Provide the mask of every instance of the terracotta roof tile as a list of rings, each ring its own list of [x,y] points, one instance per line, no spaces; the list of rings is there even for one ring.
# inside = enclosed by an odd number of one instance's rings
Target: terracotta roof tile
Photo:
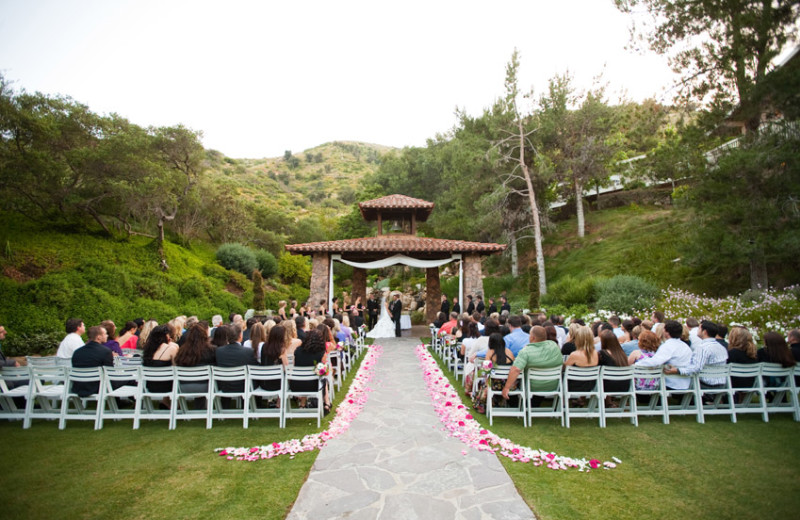
[[[473,242],[412,236],[413,235],[381,235],[383,236],[333,241],[286,245],[286,250],[292,253],[305,254],[320,252],[337,253],[447,253],[474,252],[487,254],[504,251],[507,245],[501,244]]]
[[[396,209],[415,209],[420,208],[432,210],[435,203],[399,194],[394,194],[375,199],[366,201],[359,203],[359,208],[368,208],[381,209],[385,208]]]

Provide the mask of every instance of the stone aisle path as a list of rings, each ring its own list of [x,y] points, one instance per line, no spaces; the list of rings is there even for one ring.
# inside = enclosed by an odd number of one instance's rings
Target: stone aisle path
[[[431,403],[414,349],[419,342],[415,337],[379,340],[384,349],[376,367],[367,404],[346,433],[331,441],[321,451],[288,517],[292,520],[318,520],[332,518],[372,519],[531,519],[536,518],[517,492],[510,478],[494,454],[472,450],[445,433]]]

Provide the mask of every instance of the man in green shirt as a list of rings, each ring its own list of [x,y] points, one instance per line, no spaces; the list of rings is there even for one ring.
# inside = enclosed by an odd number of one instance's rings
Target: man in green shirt
[[[546,330],[540,326],[533,326],[530,333],[530,342],[517,355],[509,372],[508,378],[503,390],[502,394],[505,399],[509,397],[508,392],[515,383],[518,376],[529,368],[549,368],[563,365],[563,357],[557,343],[547,340]],[[554,390],[557,386],[557,381],[534,382],[533,391],[547,391]]]

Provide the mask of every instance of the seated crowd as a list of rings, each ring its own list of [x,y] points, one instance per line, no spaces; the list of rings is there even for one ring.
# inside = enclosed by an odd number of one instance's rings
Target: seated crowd
[[[493,385],[508,399],[508,392],[516,387],[519,374],[530,368],[614,366],[664,367],[666,390],[680,390],[689,388],[690,380],[686,376],[696,374],[705,368],[733,363],[748,364],[760,362],[778,363],[784,368],[794,366],[800,359],[800,330],[791,330],[785,338],[778,332],[765,332],[762,347],[757,349],[751,332],[744,326],[733,326],[730,331],[726,326],[690,318],[683,323],[673,320],[665,320],[663,313],[655,311],[649,321],[636,318],[621,320],[616,316],[588,325],[581,320],[573,320],[566,328],[560,315],[548,317],[542,313],[530,315],[511,315],[507,313],[450,314],[448,319],[440,314],[437,335],[460,342],[456,355],[464,362],[464,389],[472,396],[475,408],[482,412],[485,406],[485,384]],[[485,377],[474,382],[473,377],[483,360],[491,361],[493,366],[510,366],[508,380],[487,382]],[[568,391],[582,391],[596,382],[566,380]],[[656,379],[635,379],[636,390],[652,390],[657,386]],[[701,388],[714,388],[725,384],[724,379],[700,377]],[[731,381],[733,388],[748,388],[753,381],[733,377]],[[608,391],[620,391],[616,386],[627,385],[626,381],[605,381],[604,388]]]
[[[320,363],[328,364],[328,353],[337,348],[337,341],[352,344],[354,339],[347,315],[322,316],[318,319],[296,314],[294,318],[284,318],[282,314],[266,318],[253,317],[245,321],[240,314],[231,314],[227,325],[218,314],[212,318],[212,325],[195,317],[179,316],[165,324],[159,324],[154,320],[135,319],[127,322],[119,335],[114,321],[107,320],[87,330],[83,320],[75,318],[66,321],[66,335],[60,344],[56,356],[72,366],[84,368],[114,365],[114,357],[141,355],[142,365],[154,367],[174,366],[189,367],[210,365],[221,367],[239,367],[244,365],[315,367]],[[292,391],[314,391],[314,381],[292,381]],[[153,391],[170,391],[172,382],[151,382],[148,387],[161,384],[163,389],[149,388]],[[323,387],[325,414],[330,411],[330,391]],[[97,387],[79,388],[81,395],[97,392]],[[241,391],[245,382],[232,383],[230,391]],[[18,366],[19,362],[3,357],[4,366]],[[6,329],[0,325],[0,341],[5,338]],[[272,386],[276,381],[264,381],[265,385]],[[84,333],[89,341],[82,340]]]

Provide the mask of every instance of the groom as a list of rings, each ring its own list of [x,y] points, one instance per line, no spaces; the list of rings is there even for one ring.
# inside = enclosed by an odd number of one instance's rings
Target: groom
[[[390,311],[395,325],[395,331],[396,337],[401,337],[401,319],[402,305],[399,294],[395,293],[393,296],[393,301],[390,307]]]

